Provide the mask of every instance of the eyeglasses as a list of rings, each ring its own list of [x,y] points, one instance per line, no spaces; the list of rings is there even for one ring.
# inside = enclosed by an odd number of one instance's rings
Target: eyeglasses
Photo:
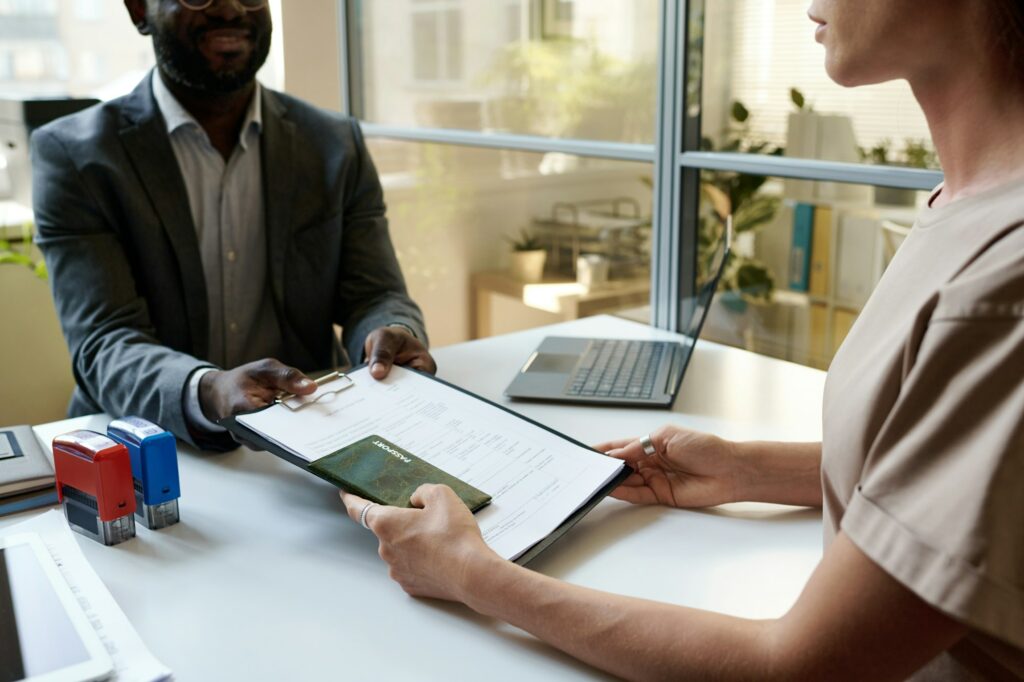
[[[206,9],[213,4],[216,0],[178,0],[181,6],[187,9],[195,11],[201,11]],[[254,12],[262,9],[267,6],[267,0],[237,0],[246,12]]]

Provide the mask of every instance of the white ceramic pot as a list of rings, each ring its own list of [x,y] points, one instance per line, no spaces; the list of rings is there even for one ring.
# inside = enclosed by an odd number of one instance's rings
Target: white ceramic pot
[[[542,280],[543,276],[543,272],[547,254],[546,250],[541,249],[529,251],[512,251],[512,273],[518,279],[525,282],[537,282]]]

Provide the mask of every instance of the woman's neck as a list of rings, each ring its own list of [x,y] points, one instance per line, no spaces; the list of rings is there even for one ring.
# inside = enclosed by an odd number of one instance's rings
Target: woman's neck
[[[1024,174],[1024,87],[1008,87],[1009,79],[980,73],[974,68],[939,72],[932,75],[910,80],[914,93],[926,116],[934,144],[942,163],[945,179],[942,191],[932,204],[939,206],[994,188]]]

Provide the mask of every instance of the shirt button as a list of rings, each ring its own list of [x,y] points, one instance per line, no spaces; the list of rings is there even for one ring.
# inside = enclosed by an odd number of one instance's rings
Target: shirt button
[[[233,333],[237,332],[238,328],[237,324],[235,322],[231,322],[230,324],[229,322],[229,330]]]
[[[236,258],[236,252],[232,250],[227,253],[227,260],[232,263],[235,262]]]

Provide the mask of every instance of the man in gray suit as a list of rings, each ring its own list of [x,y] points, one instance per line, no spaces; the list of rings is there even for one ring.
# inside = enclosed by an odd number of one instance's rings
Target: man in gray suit
[[[357,123],[260,86],[254,76],[268,55],[272,28],[266,0],[124,0],[139,33],[152,36],[158,67],[129,95],[57,121],[37,131],[32,140],[37,240],[51,273],[54,298],[71,354],[77,385],[69,410],[71,416],[102,411],[115,415],[137,414],[160,424],[184,440],[208,449],[228,449],[236,445],[215,420],[269,403],[280,392],[307,394],[316,389],[304,372],[333,367],[342,359],[332,325],[342,325],[344,346],[351,361],[368,361],[374,378],[383,378],[394,363],[434,372],[419,308],[410,300],[388,233],[382,189]]]

